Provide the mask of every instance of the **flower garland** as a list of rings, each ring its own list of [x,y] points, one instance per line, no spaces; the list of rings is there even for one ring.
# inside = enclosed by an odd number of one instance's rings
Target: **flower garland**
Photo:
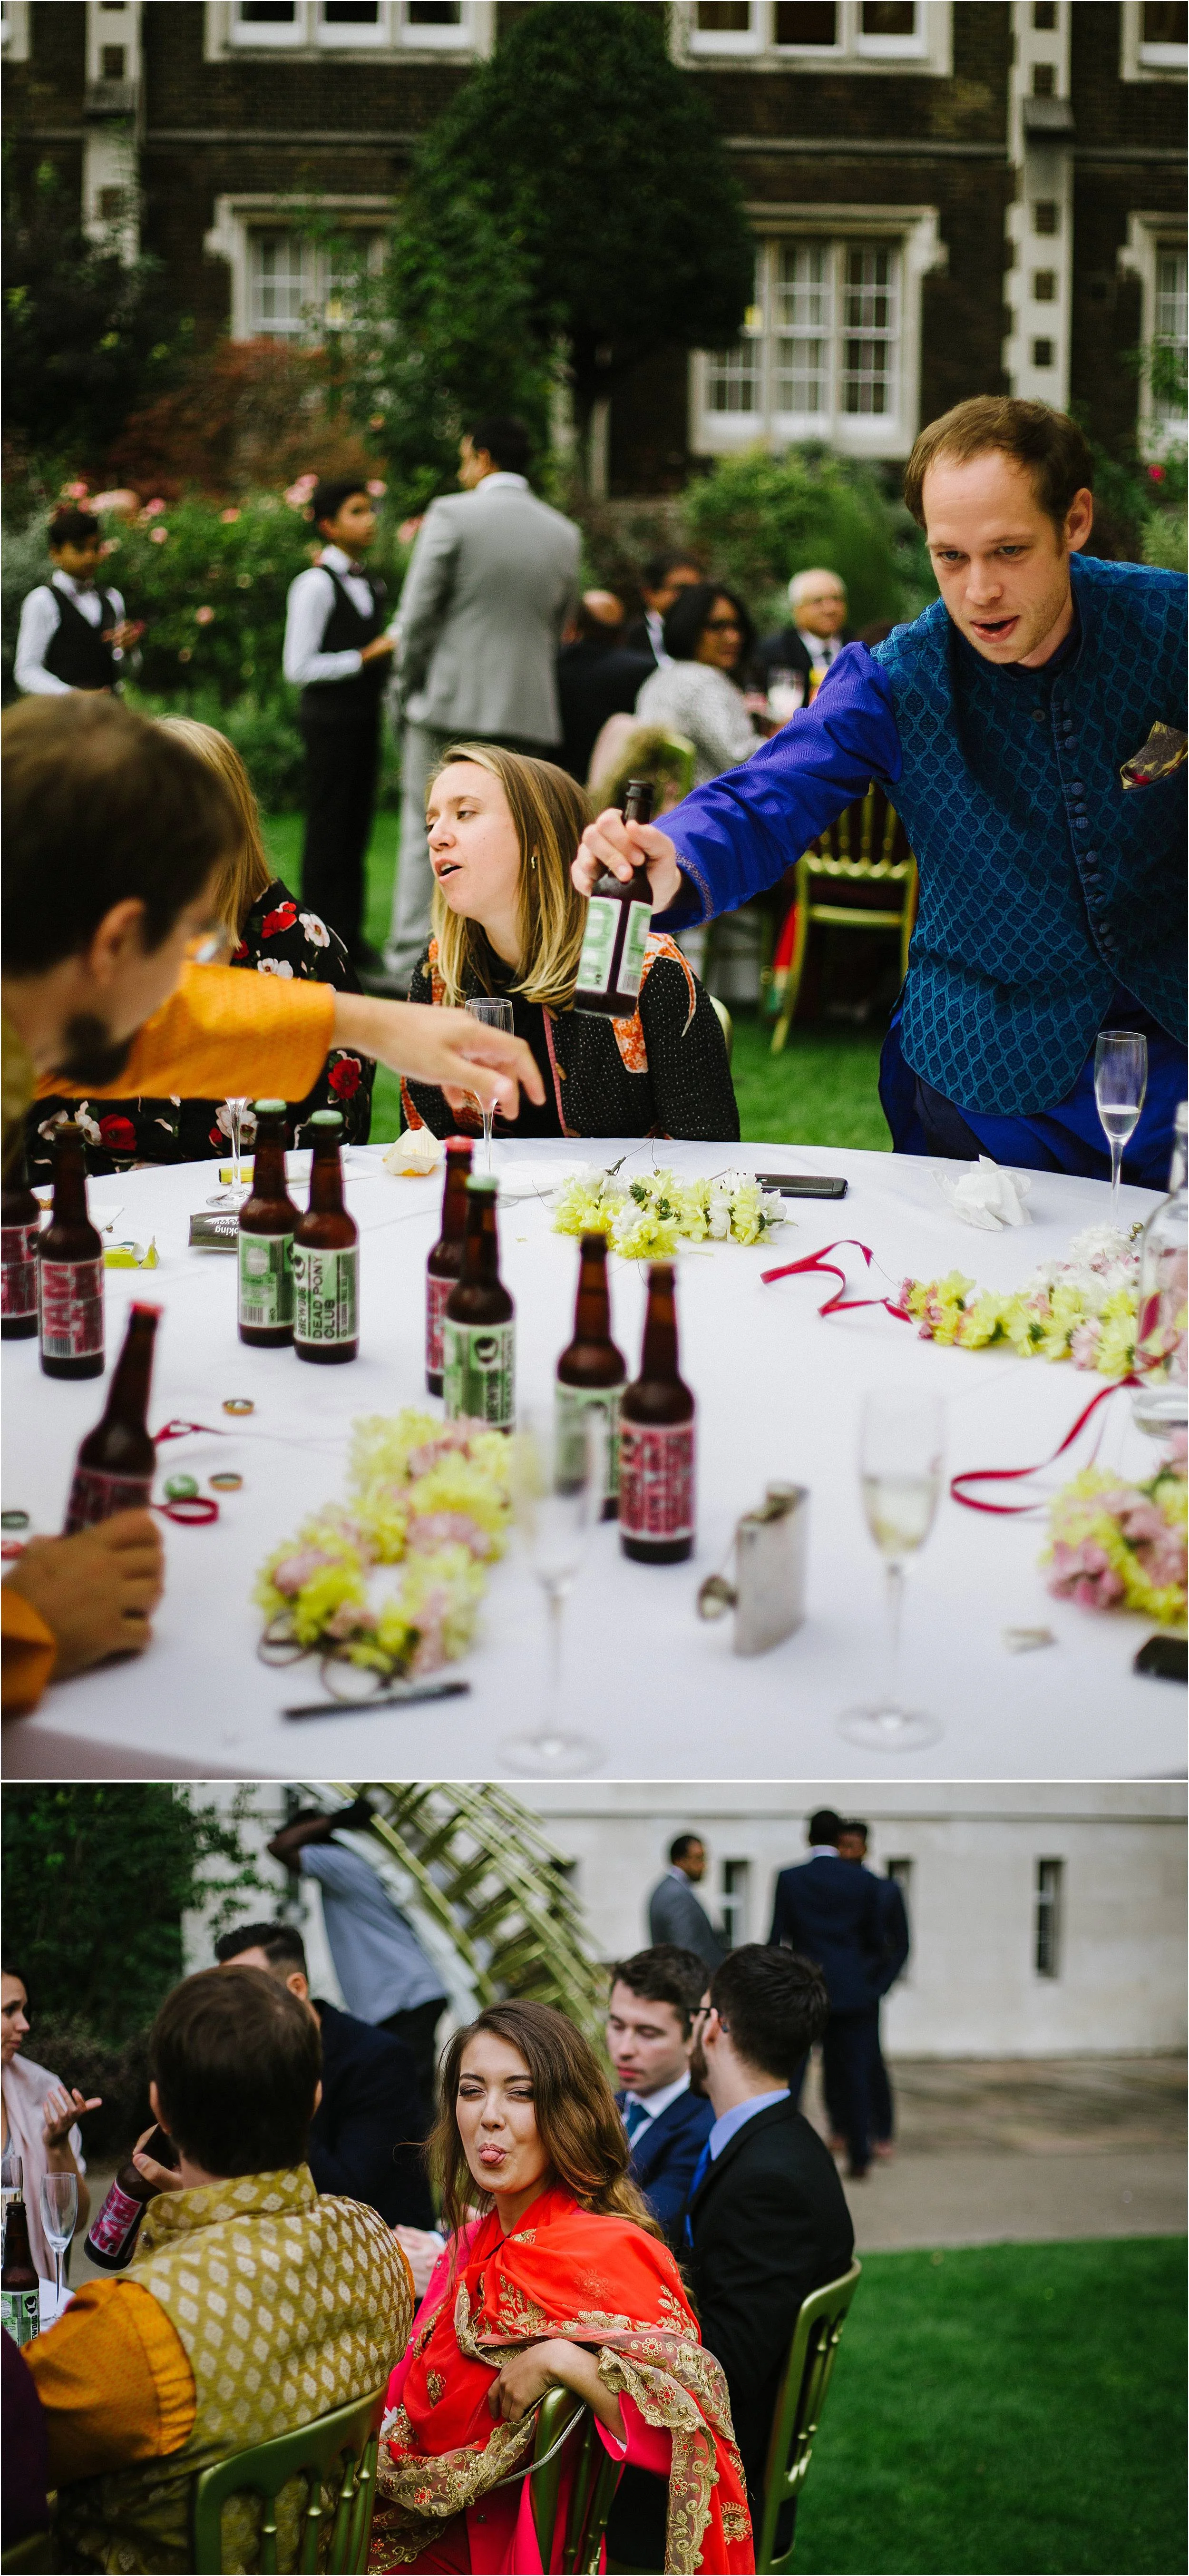
[[[1165,1626],[1184,1623],[1187,1609],[1187,1488],[1183,1459],[1165,1459],[1149,1482],[1131,1485],[1105,1469],[1088,1467],[1055,1497],[1049,1509],[1050,1539],[1040,1563],[1049,1568],[1048,1587],[1053,1594],[1099,1610],[1118,1607],[1137,1611]]]
[[[663,1169],[622,1183],[612,1171],[593,1166],[567,1181],[560,1192],[554,1223],[555,1232],[576,1236],[588,1231],[605,1233],[610,1248],[625,1259],[669,1259],[681,1244],[731,1240],[746,1245],[762,1241],[774,1226],[787,1220],[781,1194],[764,1191],[752,1174],[733,1170],[707,1179],[680,1182],[671,1170]]]
[[[1135,1366],[1139,1259],[1136,1228],[1130,1238],[1107,1226],[1089,1227],[1071,1241],[1068,1258],[1042,1263],[1020,1289],[1007,1292],[984,1290],[958,1270],[931,1281],[904,1280],[898,1300],[917,1323],[920,1337],[975,1350],[1006,1343],[1021,1356],[1065,1361],[1108,1378],[1125,1377]]]
[[[393,1418],[370,1416],[353,1424],[345,1506],[329,1505],[272,1553],[258,1576],[254,1597],[267,1616],[264,1644],[278,1660],[314,1649],[381,1675],[424,1675],[467,1652],[489,1565],[502,1553],[509,1514],[510,1443],[500,1434],[472,1421],[445,1422],[408,1408]],[[369,1596],[369,1579],[378,1566],[405,1565],[400,1580],[376,1603]]]

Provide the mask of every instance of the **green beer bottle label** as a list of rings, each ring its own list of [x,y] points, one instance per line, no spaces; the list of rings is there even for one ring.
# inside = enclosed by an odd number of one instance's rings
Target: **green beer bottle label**
[[[294,1316],[293,1233],[264,1236],[241,1231],[239,1235],[239,1321],[242,1326],[267,1328],[292,1324]]]
[[[294,1338],[299,1343],[332,1345],[357,1339],[357,1296],[358,1246],[324,1250],[294,1244],[292,1260],[294,1297]]]
[[[577,975],[577,989],[603,993],[610,988],[612,961],[621,905],[612,899],[595,896],[590,899]]]
[[[40,2307],[39,2290],[34,2289],[0,2291],[0,2323],[19,2347],[27,2344],[40,2332]]]
[[[582,1480],[585,1443],[582,1431],[588,1414],[602,1413],[605,1425],[603,1500],[617,1500],[619,1489],[619,1424],[621,1387],[581,1388],[558,1382],[556,1388],[559,1477],[571,1477],[575,1484]]]
[[[628,923],[617,981],[617,989],[636,997],[639,991],[645,958],[645,946],[650,930],[652,914],[650,905],[633,902],[628,909]]]
[[[445,1318],[443,1326],[443,1392],[446,1419],[453,1420],[462,1418],[479,1419],[494,1428],[511,1429],[514,1419],[515,1336],[513,1323],[467,1325]]]

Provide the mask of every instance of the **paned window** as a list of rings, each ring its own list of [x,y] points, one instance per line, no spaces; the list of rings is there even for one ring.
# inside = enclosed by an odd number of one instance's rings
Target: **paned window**
[[[323,330],[342,328],[349,317],[351,283],[361,252],[373,256],[383,236],[352,228],[349,239],[326,246],[312,241],[295,232],[262,228],[252,231],[249,241],[249,331],[253,335],[318,338]]]
[[[1156,257],[1154,335],[1157,345],[1174,353],[1179,360],[1182,387],[1189,350],[1187,343],[1187,254],[1184,248],[1160,247]],[[1153,416],[1158,422],[1182,421],[1186,416],[1185,392],[1178,394],[1173,386],[1159,385],[1154,393]]]
[[[829,436],[840,418],[895,421],[900,408],[901,252],[898,244],[813,241],[780,241],[763,246],[757,261],[756,301],[737,347],[706,358],[703,408],[708,426],[742,416],[776,437]]]
[[[797,0],[777,0],[774,12],[774,41],[777,47],[816,47],[833,50],[839,43],[838,8],[831,0]]]
[[[1056,1980],[1061,1972],[1062,1914],[1064,1864],[1060,1859],[1042,1859],[1036,1862],[1034,1917],[1034,1964],[1037,1977]]]
[[[750,1864],[745,1860],[725,1860],[722,1865],[722,1888],[721,1911],[723,1936],[726,1948],[731,1951],[745,1944],[748,1938],[748,1907]]]

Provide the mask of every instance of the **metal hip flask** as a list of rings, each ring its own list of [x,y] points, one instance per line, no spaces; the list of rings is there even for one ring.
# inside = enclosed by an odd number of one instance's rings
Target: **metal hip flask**
[[[705,1619],[720,1618],[729,1607],[735,1610],[733,1650],[742,1656],[763,1653],[797,1630],[804,1617],[809,1492],[802,1486],[772,1482],[763,1503],[739,1519],[734,1536],[736,1582],[732,1585],[722,1574],[705,1580],[698,1593],[698,1612]]]

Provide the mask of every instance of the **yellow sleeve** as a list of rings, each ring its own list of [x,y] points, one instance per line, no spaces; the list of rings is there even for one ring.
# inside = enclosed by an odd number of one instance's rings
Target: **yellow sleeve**
[[[0,1589],[0,1639],[2,1643],[2,1704],[5,1715],[22,1715],[32,1711],[50,1679],[56,1657],[56,1644],[52,1631],[31,1604],[7,1582]]]
[[[24,2356],[35,2382],[48,2429],[50,2489],[139,2461],[173,2454],[186,2443],[194,2426],[197,2402],[192,2372],[180,2339],[164,2310],[145,2288],[128,2279],[85,2284],[63,2318],[25,2347]]]
[[[265,977],[240,969],[186,964],[174,994],[139,1031],[128,1060],[118,1077],[105,1085],[88,1085],[88,1098],[169,1097],[216,1099],[237,1095],[301,1100],[311,1091],[333,1042],[335,991],[325,983]],[[78,1079],[53,1074],[39,1081],[37,1097],[78,1093]]]

